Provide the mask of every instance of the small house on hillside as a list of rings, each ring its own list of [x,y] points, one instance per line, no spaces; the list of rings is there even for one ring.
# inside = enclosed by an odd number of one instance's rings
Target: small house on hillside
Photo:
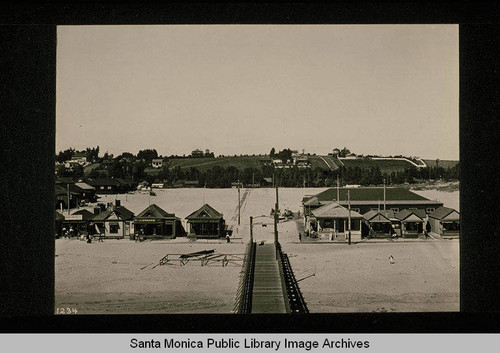
[[[175,214],[167,212],[155,204],[151,204],[134,218],[134,232],[137,237],[139,235],[145,238],[174,238],[177,236],[185,235],[185,231],[180,221],[180,218],[175,216]]]
[[[460,217],[459,212],[453,209],[446,207],[442,206],[437,209],[433,212],[428,215],[428,219],[429,227],[431,232],[436,233],[442,236],[459,236],[460,228]]]
[[[162,168],[163,166],[163,159],[159,158],[161,159],[152,159],[151,167],[152,166],[154,168]]]
[[[108,238],[118,238],[120,239],[130,235],[131,231],[131,225],[134,215],[130,210],[120,205],[120,201],[116,200],[116,205],[111,205],[104,211],[94,216],[92,223],[93,226],[92,231],[93,234],[99,234]]]
[[[189,224],[188,237],[205,238],[217,238],[225,236],[226,230],[225,220],[223,219],[223,215],[207,204],[204,204],[203,206],[186,217],[187,223]]]
[[[76,152],[72,157],[70,161],[70,162],[74,162],[79,164],[83,166],[83,165],[87,164],[87,156],[86,152]]]

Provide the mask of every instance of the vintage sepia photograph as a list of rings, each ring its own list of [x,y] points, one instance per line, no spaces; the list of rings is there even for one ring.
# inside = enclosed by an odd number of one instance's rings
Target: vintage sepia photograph
[[[386,25],[57,25],[55,171],[55,314],[196,314],[456,312],[460,310],[460,246],[459,77],[459,26],[455,24]]]

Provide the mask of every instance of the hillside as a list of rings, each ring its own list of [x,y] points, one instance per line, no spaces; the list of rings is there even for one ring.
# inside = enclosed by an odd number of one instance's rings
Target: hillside
[[[451,160],[439,160],[439,166],[445,168],[451,168],[455,166],[455,165],[459,163],[459,161]],[[423,160],[427,165],[429,167],[436,167],[436,160],[423,159]]]
[[[413,166],[410,163],[402,160],[375,160],[366,158],[360,159],[344,159],[340,162],[337,158],[330,156],[324,156],[313,155],[308,156],[312,169],[319,168],[325,170],[331,169],[335,170],[342,166],[353,168],[358,167],[362,169],[369,169],[373,167],[380,167],[381,172],[389,174],[393,172],[404,171],[404,169]],[[224,167],[233,166],[239,169],[250,168],[261,168],[260,158],[267,158],[262,156],[231,156],[233,157],[201,158],[169,159],[165,164],[172,168],[178,166],[184,170],[193,167],[201,171],[205,171],[216,166]],[[439,166],[446,168],[454,167],[459,161],[444,160],[439,160]],[[430,167],[436,166],[436,160],[423,160]]]
[[[389,174],[393,172],[403,171],[407,168],[411,167],[412,165],[411,163],[401,160],[376,160],[365,158],[361,159],[343,159],[342,162],[345,167],[353,168],[358,167],[362,169],[369,169],[373,167],[379,167],[382,173],[387,173]],[[341,164],[337,159],[336,163]]]
[[[254,156],[241,156],[239,157],[230,157],[208,158],[197,158],[175,159],[169,159],[166,164],[167,165],[172,168],[178,166],[182,169],[189,169],[190,167],[194,167],[199,170],[203,171],[207,170],[216,166],[225,167],[233,166],[239,169],[250,168],[260,168],[261,166],[260,159],[264,157]]]

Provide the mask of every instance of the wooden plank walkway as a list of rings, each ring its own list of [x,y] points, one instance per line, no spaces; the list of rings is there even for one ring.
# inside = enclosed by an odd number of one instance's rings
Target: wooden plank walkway
[[[282,282],[279,268],[280,264],[276,258],[275,245],[271,243],[257,246],[256,249],[253,287],[252,296],[252,306],[251,313],[286,313],[285,299],[283,293]]]

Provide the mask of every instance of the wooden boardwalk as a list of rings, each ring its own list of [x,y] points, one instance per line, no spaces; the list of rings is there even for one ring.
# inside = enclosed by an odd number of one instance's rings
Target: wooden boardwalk
[[[279,268],[280,264],[276,258],[276,250],[274,244],[270,243],[269,244],[257,245],[256,249],[253,287],[252,294],[252,304],[251,313],[285,313],[287,312],[282,284],[282,279]]]

